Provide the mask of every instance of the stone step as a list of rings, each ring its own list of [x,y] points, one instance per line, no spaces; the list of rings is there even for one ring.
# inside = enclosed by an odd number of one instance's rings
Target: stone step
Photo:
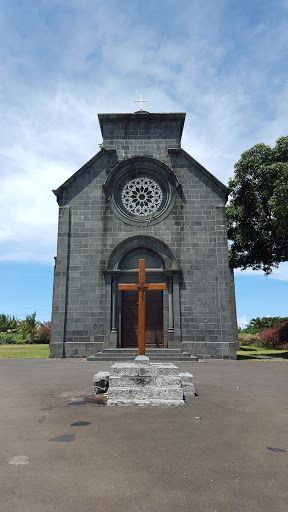
[[[150,386],[140,387],[136,385],[129,388],[125,387],[109,387],[108,396],[109,400],[134,399],[142,400],[149,399],[179,400],[183,400],[183,391],[180,386],[176,387],[172,387]]]
[[[150,353],[151,354],[159,353],[170,354],[182,353],[184,352],[180,349],[156,348],[146,348],[146,351],[145,349],[146,354]],[[117,348],[119,349],[111,348],[105,348],[101,351],[104,353],[117,353],[121,352],[124,353],[129,353],[138,354],[138,349],[128,348]]]
[[[150,349],[146,349],[146,354],[151,361],[185,361],[194,362],[198,361],[198,358],[186,352],[181,351],[181,349]],[[87,361],[133,361],[138,354],[138,349],[127,349],[125,348],[121,349],[107,348],[89,357],[87,357]]]
[[[138,406],[178,406],[183,405],[185,404],[184,400],[180,400],[154,399],[126,399],[122,398],[120,399],[116,398],[118,399],[108,399],[107,404],[107,406],[129,406],[133,405]]]
[[[130,361],[134,360],[137,354],[123,354],[119,353],[115,354],[104,354],[101,352],[87,358],[87,361]],[[172,361],[172,362],[176,361],[197,362],[198,358],[195,356],[183,354],[167,355],[156,355],[158,354],[153,355],[147,354],[151,361]]]

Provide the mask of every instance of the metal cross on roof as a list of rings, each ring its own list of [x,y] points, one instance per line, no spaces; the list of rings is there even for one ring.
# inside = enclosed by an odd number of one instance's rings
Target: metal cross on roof
[[[149,100],[143,100],[142,97],[142,92],[140,95],[140,99],[138,100],[134,100],[134,102],[140,102],[140,110],[144,110],[142,108],[142,103],[145,102],[149,102]]]

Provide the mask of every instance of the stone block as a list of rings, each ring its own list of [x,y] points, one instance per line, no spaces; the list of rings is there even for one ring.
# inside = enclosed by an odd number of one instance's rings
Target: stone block
[[[147,376],[127,376],[119,375],[121,376],[110,375],[109,384],[109,388],[116,387],[134,387],[155,386],[156,384],[156,379],[155,377]]]
[[[140,365],[149,365],[149,357],[148,357],[144,355],[138,355],[135,359],[135,364]]]
[[[181,387],[169,387],[165,388],[156,386],[148,386],[144,387],[135,386],[131,387],[109,387],[108,396],[108,400],[113,399],[136,399],[140,400],[145,399],[152,399],[179,400],[183,399],[183,391]]]
[[[155,399],[140,399],[142,400],[134,399],[126,399],[122,398],[121,400],[108,399],[107,406],[128,406],[132,405],[137,406],[176,406],[183,405],[186,403],[182,400],[184,399],[178,400]]]
[[[109,385],[109,372],[103,371],[101,371],[94,375],[93,380],[93,394],[99,394],[106,393],[108,389]]]
[[[143,366],[139,367],[139,376],[151,376],[155,377],[158,375],[158,371],[157,367],[154,367],[151,365],[147,366]]]
[[[180,386],[181,384],[180,377],[175,375],[168,375],[166,376],[159,376],[155,379],[156,381],[156,385],[160,387],[167,387],[171,386],[173,387]]]
[[[110,367],[110,375],[121,376],[119,375],[126,376],[138,376],[139,374],[139,367],[133,363],[128,363],[124,362],[126,363],[116,363]]]
[[[178,376],[178,368],[172,363],[165,363],[161,364],[157,363],[151,363],[151,367],[157,367],[157,375],[160,376],[174,376],[172,375]]]
[[[193,396],[195,396],[196,392],[195,391],[195,379],[193,375],[187,372],[182,372],[178,374],[180,379],[183,391],[184,397]]]

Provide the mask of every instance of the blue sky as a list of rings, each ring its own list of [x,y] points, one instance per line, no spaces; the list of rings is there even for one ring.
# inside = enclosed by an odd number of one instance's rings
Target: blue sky
[[[101,139],[97,116],[99,112],[132,112],[138,109],[133,102],[141,93],[149,102],[147,108],[150,112],[187,112],[182,142],[182,147],[226,185],[233,172],[233,167],[243,151],[260,142],[274,146],[276,139],[287,134],[288,102],[287,58],[288,50],[288,0],[260,0],[216,0],[209,2],[194,0],[123,1],[73,0],[15,0],[11,2],[1,2],[0,29],[1,117],[0,138],[1,210],[0,238],[0,311],[22,317],[36,310],[39,320],[50,319],[54,259],[57,233],[57,204],[51,190],[56,188],[96,153]],[[283,263],[268,279],[260,272],[237,272],[235,276],[238,313],[241,325],[254,316],[287,315],[288,263]]]

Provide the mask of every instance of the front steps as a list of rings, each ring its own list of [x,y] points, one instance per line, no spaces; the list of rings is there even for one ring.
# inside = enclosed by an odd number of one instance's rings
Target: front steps
[[[151,349],[147,348],[145,352],[151,361],[162,362],[160,361],[167,362],[180,361],[193,362],[197,362],[198,358],[186,352],[184,352],[180,349],[169,349],[165,348],[161,349]],[[87,361],[134,361],[138,353],[138,349],[133,349],[119,348],[117,349],[103,349],[102,352],[97,352],[94,356],[87,357]]]

